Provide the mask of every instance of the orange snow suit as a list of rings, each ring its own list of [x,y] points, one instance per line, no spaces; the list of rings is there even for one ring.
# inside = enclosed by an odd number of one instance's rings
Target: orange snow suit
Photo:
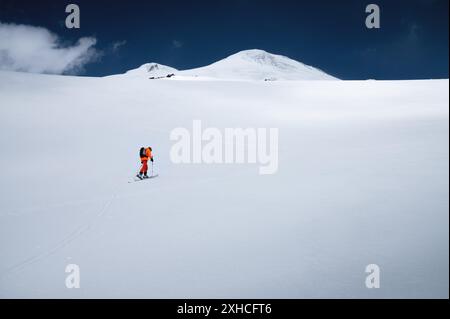
[[[140,171],[141,175],[142,173],[145,174],[147,173],[148,169],[147,161],[150,159],[153,159],[152,152],[150,148],[146,148],[145,151],[145,156],[140,158],[141,160],[142,166]]]

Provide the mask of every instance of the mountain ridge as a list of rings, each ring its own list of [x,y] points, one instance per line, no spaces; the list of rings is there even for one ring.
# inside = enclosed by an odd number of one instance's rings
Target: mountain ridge
[[[144,64],[137,68],[128,71],[122,75],[127,75],[147,77],[152,79],[169,77],[173,75],[177,78],[202,78],[232,80],[248,80],[265,81],[288,80],[339,80],[339,79],[315,67],[307,65],[303,63],[282,55],[273,54],[263,50],[257,49],[250,49],[241,51],[208,65],[196,68],[184,70],[178,70],[172,67],[153,62]]]

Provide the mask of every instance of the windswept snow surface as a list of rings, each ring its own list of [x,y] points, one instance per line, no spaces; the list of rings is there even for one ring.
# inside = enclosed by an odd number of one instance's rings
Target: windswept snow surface
[[[91,78],[0,72],[0,297],[5,298],[290,298],[342,297],[379,298],[448,297],[449,287],[449,200],[449,80],[409,81],[195,81],[150,80],[134,77]],[[205,127],[279,127],[279,171],[272,175],[259,175],[257,166],[252,164],[203,165],[173,164],[170,160],[170,131],[177,127],[191,128],[194,119],[199,119]],[[157,178],[137,183],[127,183],[139,167],[137,155],[139,147],[153,146]],[[376,263],[381,269],[381,289],[366,289],[365,266]],[[80,266],[80,289],[67,289],[65,268],[69,263]]]

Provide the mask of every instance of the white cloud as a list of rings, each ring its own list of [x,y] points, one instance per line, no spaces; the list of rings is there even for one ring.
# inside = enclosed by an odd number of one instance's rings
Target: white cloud
[[[120,47],[124,46],[127,42],[128,41],[124,40],[122,41],[118,41],[112,44],[112,51],[114,52],[118,51]]]
[[[182,42],[177,40],[173,40],[172,43],[173,47],[177,49],[182,47],[183,45],[183,43]]]
[[[83,69],[84,65],[91,62],[99,57],[99,52],[93,47],[96,43],[96,39],[91,37],[84,37],[79,39],[75,45],[71,46],[63,46],[57,35],[44,28],[26,25],[8,24],[0,22],[0,69],[14,71],[20,71],[36,73],[50,73],[54,74],[71,73],[76,73]]]

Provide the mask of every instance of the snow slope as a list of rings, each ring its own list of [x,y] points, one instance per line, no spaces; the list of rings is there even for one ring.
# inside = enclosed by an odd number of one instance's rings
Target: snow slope
[[[449,97],[448,80],[412,81],[151,81],[136,77],[89,78],[0,72],[0,297],[77,298],[108,297],[193,298],[294,298],[341,297],[346,298],[429,297],[448,298],[448,251]],[[176,127],[191,128],[193,119],[200,119],[206,127],[279,127],[279,171],[273,175],[259,175],[256,165],[178,165],[171,163],[169,133]],[[137,153],[142,145],[152,145],[155,156],[155,171],[161,175],[152,180],[128,184],[129,179],[139,167]],[[365,289],[365,266],[374,263],[381,267],[381,289]],[[67,289],[65,267],[72,263],[80,266],[81,289]]]
[[[125,75],[146,77],[155,76],[165,76],[169,74],[175,74],[176,78],[189,79],[198,78],[202,79],[239,80],[264,80],[268,81],[283,80],[338,80],[338,79],[316,68],[304,64],[284,56],[272,54],[262,50],[254,49],[239,52],[210,65],[194,69],[179,71],[173,68],[152,63],[146,64],[136,69],[126,72]]]

